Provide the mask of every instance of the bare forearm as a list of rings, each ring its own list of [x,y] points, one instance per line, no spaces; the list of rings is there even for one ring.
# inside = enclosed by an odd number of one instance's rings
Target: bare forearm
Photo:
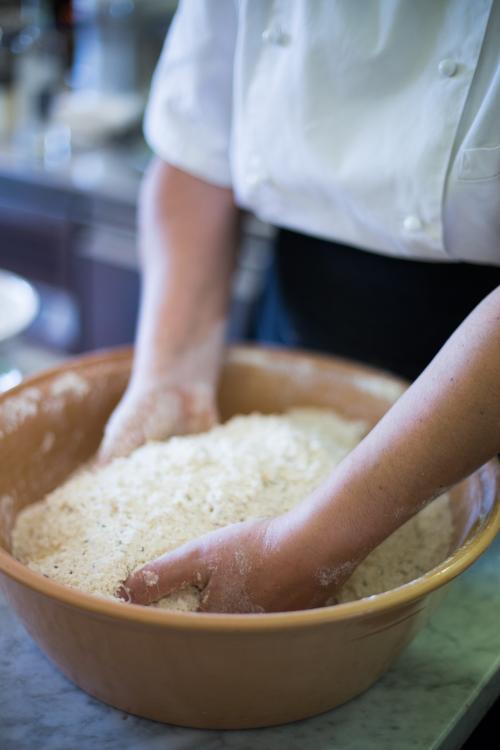
[[[320,606],[330,599],[367,554],[433,497],[471,472],[500,450],[500,288],[482,303],[461,326],[421,376],[359,445],[316,492],[289,512],[275,518],[236,524],[213,532],[155,560],[129,576],[119,595],[136,603],[149,603],[190,583],[203,590],[201,608],[209,612],[245,611],[249,612],[280,611]],[[146,572],[153,572],[159,581],[153,590],[147,586]]]
[[[466,476],[500,451],[500,287],[483,301],[454,334],[429,366],[325,484],[290,517],[292,527],[298,530],[302,524],[311,538],[328,550],[334,550],[338,559],[360,559],[431,499]]]
[[[134,368],[135,377],[158,378],[174,363],[198,350],[204,360],[202,350],[205,345],[216,365],[218,350],[222,347],[224,322],[228,302],[233,264],[238,235],[238,211],[234,205],[231,191],[211,185],[164,163],[157,159],[150,168],[142,187],[139,216],[140,247],[143,270],[143,289]]]
[[[231,191],[211,185],[156,159],[150,167],[142,186],[139,211],[140,249],[143,269],[141,305],[132,374],[126,392],[107,423],[97,460],[103,464],[118,456],[125,456],[148,440],[166,439],[172,435],[202,431],[210,428],[217,419],[216,386],[222,359],[226,311],[229,295],[233,262],[238,236],[238,211],[234,205]]]

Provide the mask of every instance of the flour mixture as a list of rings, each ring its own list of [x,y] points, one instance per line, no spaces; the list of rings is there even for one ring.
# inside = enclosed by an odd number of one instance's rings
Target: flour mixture
[[[42,501],[21,512],[13,532],[13,554],[32,569],[63,583],[93,594],[111,597],[129,573],[160,555],[200,535],[233,522],[279,515],[306,497],[361,439],[367,430],[363,422],[345,420],[329,410],[299,409],[277,416],[252,415],[236,417],[206,433],[146,444],[127,458],[118,458],[104,468],[81,470]],[[442,561],[448,554],[452,531],[451,515],[445,495],[426,508],[383,543],[361,564],[339,594],[339,601],[352,600],[384,591],[412,580]],[[181,610],[196,610],[199,592],[191,588],[162,600],[161,606]]]

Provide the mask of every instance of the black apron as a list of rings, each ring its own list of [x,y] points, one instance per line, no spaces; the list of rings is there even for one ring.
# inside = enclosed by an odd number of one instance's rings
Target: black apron
[[[473,308],[500,283],[500,267],[462,263],[447,263],[420,261],[389,257],[285,230],[279,230],[275,243],[275,253],[263,296],[257,312],[253,333],[257,341],[326,352],[357,360],[381,368],[410,379],[416,378]]]

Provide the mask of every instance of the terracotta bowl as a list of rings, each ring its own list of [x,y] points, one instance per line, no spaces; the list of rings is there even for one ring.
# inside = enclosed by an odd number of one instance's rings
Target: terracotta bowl
[[[99,599],[59,584],[29,570],[9,554],[10,532],[18,512],[50,491],[97,449],[106,419],[122,394],[128,378],[132,353],[124,350],[85,357],[26,381],[0,399],[0,572],[1,587],[31,636],[69,679],[98,699],[133,714],[183,726],[207,728],[239,728],[265,726],[305,718],[333,708],[367,689],[391,664],[424,624],[442,597],[448,583],[470,565],[491,543],[500,525],[496,465],[492,462],[452,490],[455,527],[453,547],[447,560],[417,581],[369,599],[327,608],[289,613],[253,615],[182,614]],[[337,359],[263,348],[236,348],[229,352],[220,387],[220,404],[223,417],[251,411],[274,412],[295,405],[328,405],[349,417],[361,417],[374,424],[406,386],[393,376]]]

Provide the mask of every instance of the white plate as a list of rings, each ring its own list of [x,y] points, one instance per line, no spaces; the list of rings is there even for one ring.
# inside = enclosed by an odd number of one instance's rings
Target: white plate
[[[54,105],[52,115],[53,122],[69,130],[72,144],[77,147],[86,148],[102,144],[112,137],[126,132],[140,123],[144,108],[144,99],[140,94],[128,93],[115,93],[77,90],[60,94]]]
[[[32,286],[22,278],[12,273],[0,270],[0,343],[18,334],[30,325],[37,313],[39,306],[39,298]]]

